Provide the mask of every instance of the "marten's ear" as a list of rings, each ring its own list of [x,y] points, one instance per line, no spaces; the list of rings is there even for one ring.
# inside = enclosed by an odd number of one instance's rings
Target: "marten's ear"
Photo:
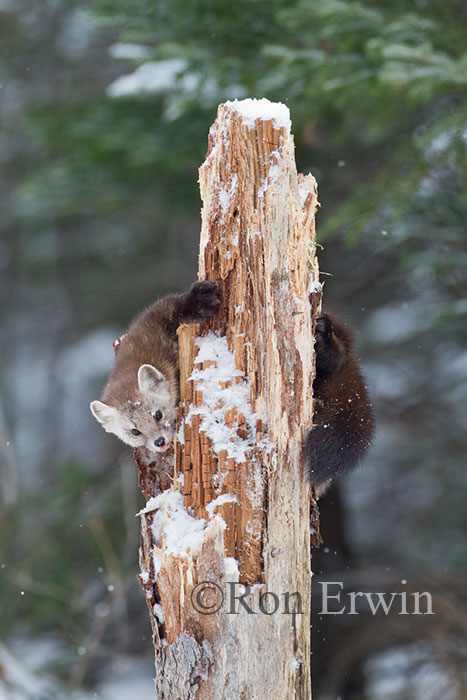
[[[114,427],[117,422],[119,422],[119,413],[117,409],[98,400],[91,402],[90,407],[91,411],[96,419],[103,427],[106,431],[114,433]]]
[[[160,387],[161,382],[165,382],[165,376],[153,366],[149,364],[144,364],[139,367],[138,374],[138,387],[141,393],[146,394],[157,391]]]

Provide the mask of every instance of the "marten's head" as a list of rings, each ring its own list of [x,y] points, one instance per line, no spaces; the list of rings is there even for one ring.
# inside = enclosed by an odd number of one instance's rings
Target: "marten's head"
[[[94,416],[106,431],[115,435],[125,443],[134,448],[144,447],[153,452],[159,453],[166,451],[172,442],[175,434],[176,402],[170,383],[162,373],[151,365],[145,364],[139,367],[137,374],[137,387],[133,385],[127,393],[123,393],[124,398],[107,403],[99,400],[94,401],[89,405]]]

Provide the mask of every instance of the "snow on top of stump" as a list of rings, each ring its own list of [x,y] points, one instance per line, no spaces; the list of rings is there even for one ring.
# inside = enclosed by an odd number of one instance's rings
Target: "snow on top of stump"
[[[250,98],[242,100],[236,100],[225,103],[243,116],[243,124],[253,129],[255,125],[255,120],[260,119],[266,121],[273,121],[275,127],[278,128],[284,127],[287,135],[290,134],[291,126],[290,112],[287,106],[279,102],[272,102],[265,98],[260,99]]]

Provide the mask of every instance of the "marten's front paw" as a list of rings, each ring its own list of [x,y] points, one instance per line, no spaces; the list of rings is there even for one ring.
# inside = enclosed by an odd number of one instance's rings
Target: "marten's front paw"
[[[317,358],[317,362],[319,361],[319,357],[323,356],[329,348],[332,343],[332,322],[329,316],[325,314],[319,315],[316,320],[315,331],[315,350]]]
[[[208,319],[216,312],[220,302],[218,287],[216,283],[208,281],[200,281],[193,284],[189,293],[188,304],[190,313],[196,318],[200,320]]]
[[[315,335],[315,342],[316,364],[317,369],[322,371],[334,373],[343,367],[346,361],[347,350],[344,339],[349,335],[340,322],[336,322],[329,314],[324,313],[316,318]]]

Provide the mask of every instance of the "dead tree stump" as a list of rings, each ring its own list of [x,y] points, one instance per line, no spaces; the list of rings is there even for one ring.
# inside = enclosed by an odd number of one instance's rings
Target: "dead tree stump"
[[[261,99],[220,104],[216,121],[210,130],[208,154],[199,174],[203,204],[198,277],[218,282],[221,298],[219,313],[206,324],[180,328],[181,401],[173,487],[157,495],[158,484],[167,483],[167,463],[161,467],[162,478],[151,476],[158,468],[143,455],[138,455],[140,478],[146,497],[152,496],[142,514],[141,581],[149,607],[154,634],[156,661],[156,697],[162,700],[310,699],[310,496],[302,458],[303,439],[312,424],[313,347],[310,293],[318,288],[314,238],[314,215],[318,200],[314,177],[297,175],[287,107]]]

